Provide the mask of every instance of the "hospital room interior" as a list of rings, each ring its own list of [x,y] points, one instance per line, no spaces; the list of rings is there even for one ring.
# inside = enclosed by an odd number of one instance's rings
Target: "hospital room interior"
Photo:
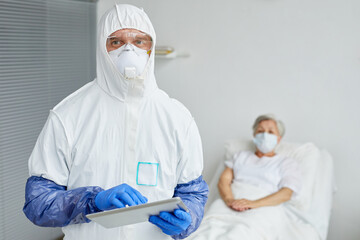
[[[242,151],[255,151],[253,125],[259,115],[272,114],[285,125],[285,133],[274,150],[278,154],[283,154],[297,162],[297,170],[301,172],[302,188],[296,198],[280,205],[285,209],[286,220],[274,211],[273,225],[279,221],[292,222],[293,239],[360,240],[360,186],[360,157],[357,153],[360,142],[360,0],[198,0],[194,1],[136,0],[0,0],[0,240],[58,240],[64,237],[61,227],[40,227],[28,220],[25,210],[25,188],[29,175],[29,158],[51,110],[66,97],[97,77],[97,46],[98,24],[102,16],[116,4],[130,4],[142,9],[149,17],[156,33],[156,45],[149,54],[154,56],[154,70],[157,86],[188,109],[196,123],[201,139],[203,155],[203,169],[201,174],[210,189],[201,225],[188,239],[279,239],[290,240],[290,238],[271,238],[262,221],[250,216],[256,209],[237,212],[226,207],[219,193],[219,178],[226,167],[225,163]],[[228,219],[227,223],[213,224],[224,216]],[[267,213],[272,220],[271,209]],[[196,238],[197,232],[204,237]],[[220,230],[212,229],[215,224]],[[259,235],[260,228],[265,232]]]

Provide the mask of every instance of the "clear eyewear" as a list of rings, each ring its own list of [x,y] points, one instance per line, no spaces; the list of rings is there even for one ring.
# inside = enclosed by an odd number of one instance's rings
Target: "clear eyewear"
[[[120,33],[112,35],[107,38],[107,47],[109,47],[115,50],[121,47],[126,44],[131,44],[141,49],[149,51],[152,47],[152,41],[150,36],[146,34],[142,33],[126,32],[124,33]]]

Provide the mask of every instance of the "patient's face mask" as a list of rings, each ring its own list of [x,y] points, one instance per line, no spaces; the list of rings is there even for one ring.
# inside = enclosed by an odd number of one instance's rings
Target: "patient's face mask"
[[[120,72],[122,74],[126,77],[128,70],[134,69],[137,76],[142,74],[145,69],[147,63],[151,52],[152,46],[152,41],[150,36],[137,30],[133,29],[122,29],[111,34],[108,38],[106,43],[106,47],[109,55]]]
[[[278,136],[264,132],[262,133],[260,133],[256,134],[253,140],[253,141],[257,148],[259,150],[263,153],[265,154],[270,152],[273,151],[276,146],[278,142]]]

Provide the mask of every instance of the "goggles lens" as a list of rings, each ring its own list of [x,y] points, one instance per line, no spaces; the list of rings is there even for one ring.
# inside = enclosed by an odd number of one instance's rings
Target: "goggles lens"
[[[121,32],[119,33],[114,33],[110,35],[107,39],[107,48],[113,50],[115,50],[126,44],[131,44],[139,48],[147,51],[151,49],[152,47],[152,40],[150,36],[144,33],[126,32]]]

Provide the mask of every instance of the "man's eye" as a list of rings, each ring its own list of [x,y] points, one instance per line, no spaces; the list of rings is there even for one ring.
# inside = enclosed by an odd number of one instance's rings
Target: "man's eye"
[[[121,42],[116,40],[114,40],[113,39],[112,44],[115,45],[121,44]]]

